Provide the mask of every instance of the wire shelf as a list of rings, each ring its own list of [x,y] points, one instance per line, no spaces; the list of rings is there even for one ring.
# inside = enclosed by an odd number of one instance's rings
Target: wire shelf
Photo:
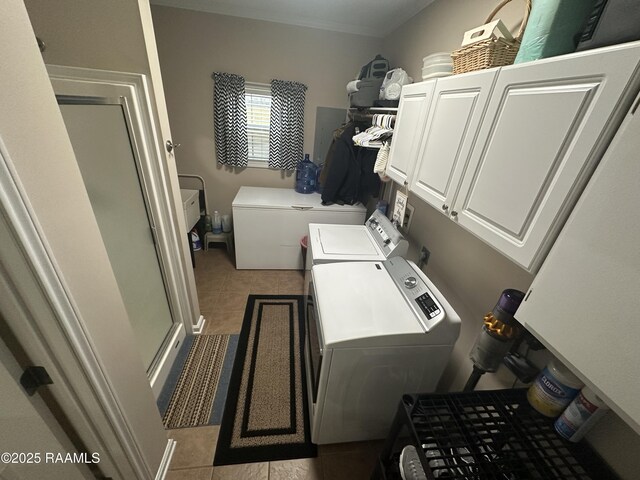
[[[402,443],[414,443],[428,479],[513,480],[530,479],[597,480],[618,478],[586,443],[575,444],[565,440],[557,434],[553,426],[554,420],[541,415],[530,406],[526,398],[526,389],[500,390],[409,396],[405,396],[395,421],[401,421],[412,432],[403,440],[395,441],[395,449],[385,448],[388,456],[382,455],[380,467],[386,470],[384,475],[373,478],[399,479],[400,475],[397,466]],[[400,431],[400,426],[394,426],[392,432]]]

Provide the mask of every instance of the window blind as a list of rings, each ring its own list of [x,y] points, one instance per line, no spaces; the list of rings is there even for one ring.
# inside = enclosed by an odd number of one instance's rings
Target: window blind
[[[249,160],[267,162],[269,157],[269,137],[271,102],[271,94],[269,85],[263,86],[247,83],[245,86],[245,97],[247,116],[247,128],[249,155]]]

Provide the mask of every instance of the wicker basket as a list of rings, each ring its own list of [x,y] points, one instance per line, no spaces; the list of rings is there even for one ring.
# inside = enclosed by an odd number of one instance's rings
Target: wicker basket
[[[517,54],[524,33],[531,9],[531,0],[525,0],[525,13],[519,31],[514,39],[500,20],[492,21],[494,17],[502,7],[512,0],[503,0],[491,13],[483,26],[466,32],[461,48],[452,52],[451,56],[453,60],[453,74],[459,74],[484,69],[508,65],[513,63]],[[502,33],[502,37],[497,36],[493,31],[497,28]]]

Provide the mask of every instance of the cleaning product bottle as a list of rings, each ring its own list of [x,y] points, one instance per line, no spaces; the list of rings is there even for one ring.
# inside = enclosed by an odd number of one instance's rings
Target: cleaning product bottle
[[[572,442],[577,442],[584,437],[584,436],[598,420],[608,412],[609,408],[595,393],[585,386],[580,393],[568,406],[554,424],[555,428],[558,433]]]
[[[527,392],[527,398],[532,407],[542,414],[548,417],[556,417],[561,414],[565,408],[578,394],[583,385],[579,378],[574,375],[569,369],[553,358],[538,376]]]
[[[192,250],[194,251],[198,251],[202,249],[202,243],[198,234],[195,228],[190,232],[190,233],[192,245]]]
[[[212,231],[214,234],[218,234],[222,233],[222,230],[221,217],[218,211],[214,211],[212,226]]]
[[[315,192],[316,184],[317,167],[309,158],[309,154],[305,154],[304,159],[297,165],[295,191],[299,193],[309,194]]]

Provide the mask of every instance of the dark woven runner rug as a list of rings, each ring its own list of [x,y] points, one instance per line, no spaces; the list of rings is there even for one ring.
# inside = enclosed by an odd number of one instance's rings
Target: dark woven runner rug
[[[219,424],[229,381],[230,371],[237,342],[237,335],[199,335],[186,338],[167,381],[158,399],[158,404],[165,428],[170,429]]]
[[[249,295],[233,368],[213,465],[221,465],[312,457],[317,455],[316,446],[311,443],[308,413],[303,351],[304,337],[303,296]]]

